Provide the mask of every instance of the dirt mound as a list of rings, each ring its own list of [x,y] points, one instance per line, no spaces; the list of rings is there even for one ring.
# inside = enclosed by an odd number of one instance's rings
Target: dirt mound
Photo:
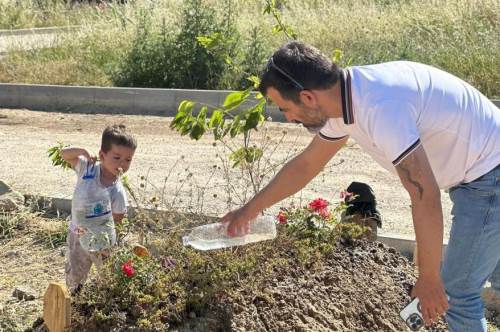
[[[177,251],[177,273],[172,270],[168,271],[168,286],[159,276],[153,292],[162,295],[156,301],[153,293],[136,295],[129,290],[145,292],[145,288],[137,285],[124,289],[117,289],[111,280],[90,285],[76,298],[72,329],[80,331],[113,330],[118,331],[389,331],[407,331],[406,326],[399,316],[399,311],[410,301],[409,292],[416,279],[410,263],[394,249],[377,242],[373,243],[360,240],[339,240],[337,244],[327,250],[309,246],[310,242],[298,241],[281,234],[276,240],[234,249],[203,252],[187,249],[174,248],[171,243],[164,243],[152,251],[170,255]],[[432,325],[431,331],[447,331],[446,324],[442,321]]]
[[[226,301],[229,320],[226,324],[228,330],[235,331],[406,331],[405,325],[399,316],[399,312],[410,300],[409,291],[415,280],[413,269],[406,259],[400,255],[392,248],[388,248],[380,243],[370,243],[358,241],[356,245],[338,245],[334,252],[326,258],[321,266],[311,269],[294,265],[274,271],[274,278],[266,280],[259,290],[242,289],[238,296]],[[432,326],[432,331],[447,331],[446,323],[440,322]]]

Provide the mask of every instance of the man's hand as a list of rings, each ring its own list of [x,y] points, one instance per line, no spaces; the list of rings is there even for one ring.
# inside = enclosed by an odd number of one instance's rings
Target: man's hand
[[[255,218],[263,210],[300,190],[323,169],[326,164],[347,141],[347,136],[341,139],[333,141],[326,140],[317,135],[307,147],[307,148],[285,165],[270,182],[267,186],[254,196],[246,205],[239,209],[230,212],[223,217],[220,222],[228,225],[228,236],[242,236],[248,232],[250,221]]]
[[[433,276],[420,276],[417,281],[411,293],[412,298],[414,297],[418,297],[420,301],[421,311],[426,325],[430,325],[440,317],[445,314],[448,309],[448,302],[443,283],[439,275]]]
[[[248,233],[251,220],[257,217],[258,213],[253,212],[249,212],[245,206],[238,209],[232,211],[228,213],[223,217],[221,219],[219,223],[228,224],[227,230],[227,234],[234,237],[237,236],[242,236]]]

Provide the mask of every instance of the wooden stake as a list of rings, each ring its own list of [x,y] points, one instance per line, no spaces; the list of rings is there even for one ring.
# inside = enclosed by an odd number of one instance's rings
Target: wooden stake
[[[47,327],[50,332],[65,332],[70,331],[71,315],[71,301],[69,293],[64,284],[53,282],[49,284],[44,296],[44,303],[43,318]]]

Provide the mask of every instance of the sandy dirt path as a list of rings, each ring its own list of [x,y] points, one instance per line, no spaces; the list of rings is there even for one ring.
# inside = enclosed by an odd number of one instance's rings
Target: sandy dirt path
[[[84,147],[97,153],[100,143],[100,135],[106,124],[124,123],[136,134],[139,144],[131,169],[128,175],[132,184],[136,187],[143,201],[162,195],[164,201],[184,209],[199,210],[205,213],[220,216],[233,206],[250,197],[249,185],[239,171],[224,172],[223,161],[229,152],[218,144],[215,148],[211,136],[195,141],[169,129],[170,118],[149,116],[93,115],[40,112],[22,110],[0,109],[0,178],[21,192],[58,197],[71,198],[75,177],[73,172],[54,168],[47,157],[47,149],[60,141],[71,145]],[[273,207],[267,212],[274,213],[281,206],[285,206],[291,201],[304,203],[313,198],[322,197],[334,202],[338,201],[339,193],[353,181],[366,182],[372,186],[377,197],[383,220],[382,234],[391,233],[413,235],[409,197],[397,178],[380,167],[353,142],[349,142],[329,164],[306,188],[291,199]],[[270,162],[279,165],[285,159],[305,147],[312,137],[306,131],[297,125],[278,123],[270,123],[266,135],[271,137],[269,146],[276,149],[271,155]],[[441,193],[445,219],[445,235],[449,233],[451,203],[447,193]],[[276,143],[283,131],[288,132],[281,144]],[[232,185],[233,194],[229,203],[227,192]],[[263,129],[255,137],[262,138]],[[147,180],[141,181],[141,176]]]

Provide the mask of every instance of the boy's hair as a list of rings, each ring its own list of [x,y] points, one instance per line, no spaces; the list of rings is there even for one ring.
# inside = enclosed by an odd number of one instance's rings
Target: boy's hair
[[[268,88],[272,87],[279,91],[283,98],[299,103],[299,91],[306,89],[313,89],[322,90],[332,87],[339,79],[341,74],[341,70],[337,65],[333,63],[317,49],[313,47],[297,41],[291,41],[279,48],[269,60],[266,68],[261,77],[261,81],[259,89],[262,94],[266,96]]]
[[[111,125],[106,127],[103,132],[102,137],[101,146],[101,150],[106,153],[111,149],[111,145],[113,144],[127,147],[135,150],[137,146],[137,142],[135,138],[126,129],[125,125],[121,124]]]

